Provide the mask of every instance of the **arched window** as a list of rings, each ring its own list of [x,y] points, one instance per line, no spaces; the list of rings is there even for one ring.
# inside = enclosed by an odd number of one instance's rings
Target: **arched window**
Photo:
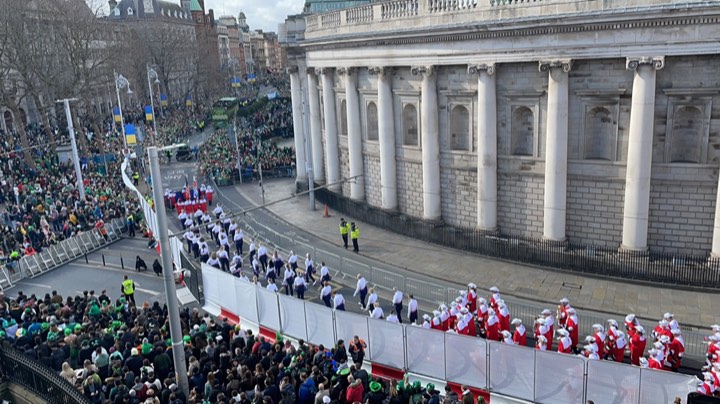
[[[603,107],[596,107],[587,112],[585,119],[585,132],[584,159],[612,160],[613,158],[615,123],[610,111]]]
[[[130,16],[134,15],[134,10],[130,7],[128,7],[127,10],[127,15]]]
[[[346,136],[347,136],[348,132],[348,131],[347,108],[345,99],[344,101],[343,99],[340,104],[340,118],[341,120],[340,125],[341,131],[341,135]]]
[[[9,111],[5,111],[4,115],[5,127],[8,132],[12,131],[14,129],[13,120],[13,116],[11,112]]]
[[[406,104],[403,109],[403,145],[410,146],[418,146],[418,116],[416,107],[412,104]]]
[[[703,114],[698,108],[691,106],[684,106],[677,109],[674,114],[673,121],[670,155],[670,162],[697,163],[701,162],[700,150],[701,152],[700,142],[702,138],[703,122]]]
[[[372,141],[377,141],[379,137],[378,130],[378,112],[376,104],[373,102],[369,102],[367,106],[366,114],[366,122],[367,140]]]
[[[532,156],[534,151],[533,142],[534,144],[534,116],[533,112],[529,107],[522,106],[515,109],[512,114],[511,150],[511,155],[524,156]]]
[[[450,118],[450,146],[452,150],[462,150],[466,151],[470,150],[470,141],[471,137],[470,132],[470,117],[468,109],[462,105],[457,105],[452,108]]]

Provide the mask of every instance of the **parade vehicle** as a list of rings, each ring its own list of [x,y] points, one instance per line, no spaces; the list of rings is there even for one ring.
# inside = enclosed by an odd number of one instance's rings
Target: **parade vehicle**
[[[212,120],[213,124],[216,129],[225,128],[228,124],[237,114],[240,104],[240,99],[233,97],[226,97],[220,99],[213,104],[212,111]]]

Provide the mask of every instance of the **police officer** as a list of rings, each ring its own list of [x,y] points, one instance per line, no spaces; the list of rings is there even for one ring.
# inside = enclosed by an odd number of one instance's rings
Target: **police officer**
[[[347,249],[348,247],[348,234],[349,230],[348,225],[344,218],[341,218],[340,228],[340,232],[343,242],[344,248]]]
[[[129,237],[135,237],[135,223],[134,216],[130,213],[127,217],[127,223],[129,235]]]
[[[135,305],[134,293],[135,287],[133,280],[129,279],[128,275],[124,275],[124,279],[121,285],[121,290],[128,302],[132,302],[133,305]]]
[[[136,171],[137,172],[134,172],[132,176],[133,180],[133,184],[138,187],[139,183],[140,174]]]
[[[359,253],[359,247],[358,243],[359,235],[359,229],[353,221],[350,226],[350,233],[353,245],[353,250],[355,253]]]

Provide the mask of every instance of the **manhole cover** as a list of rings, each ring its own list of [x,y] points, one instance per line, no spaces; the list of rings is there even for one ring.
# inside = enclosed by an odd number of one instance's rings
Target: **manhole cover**
[[[582,289],[582,285],[572,283],[564,282],[563,282],[562,286],[568,288],[578,289]]]

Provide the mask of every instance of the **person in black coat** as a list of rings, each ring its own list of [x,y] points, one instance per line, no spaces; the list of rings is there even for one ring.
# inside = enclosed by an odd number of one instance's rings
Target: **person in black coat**
[[[137,257],[136,255],[136,263],[135,265],[136,271],[140,272],[142,270],[146,271],[149,269],[148,268],[144,260],[138,255]]]
[[[153,265],[153,269],[157,276],[161,276],[162,274],[163,269],[158,259],[155,259]]]

